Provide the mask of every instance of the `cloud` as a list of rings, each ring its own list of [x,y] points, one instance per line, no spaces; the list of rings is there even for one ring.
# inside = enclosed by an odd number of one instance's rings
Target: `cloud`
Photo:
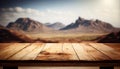
[[[37,10],[29,8],[25,9],[21,7],[15,7],[13,8],[1,8],[0,11],[0,24],[5,25],[6,25],[10,22],[12,22],[16,20],[18,18],[23,17],[36,18],[36,17],[39,18],[45,14],[42,12],[40,12]]]
[[[9,22],[13,22],[18,18],[23,17],[27,17],[32,18],[36,16],[37,18],[39,16],[40,17],[42,13],[37,10],[29,8],[25,9],[21,7],[15,7],[13,8],[1,8],[0,11],[0,24],[4,25],[5,27]]]
[[[20,7],[17,7],[13,8],[1,8],[0,11],[3,12],[21,12],[26,11],[22,8]]]
[[[24,17],[28,17],[33,19],[44,23],[48,22],[52,23],[57,22],[59,21],[64,23],[67,24],[68,24],[75,20],[75,14],[71,13],[73,12],[68,11],[58,10],[54,10],[48,9],[41,11],[35,9],[29,8],[15,7],[13,8],[1,8],[0,11],[1,12],[0,15],[0,22],[2,25],[6,25],[10,22],[12,22],[16,20],[17,18]]]
[[[14,10],[17,12],[24,12],[25,10],[23,8],[19,7],[15,7]],[[11,7],[11,9],[12,9],[12,8]]]
[[[1,8],[0,11],[6,13],[4,12],[9,12],[16,13],[14,12],[23,13],[32,13],[37,14],[35,13],[40,14],[41,12],[40,11],[33,9],[29,8],[25,9],[21,7],[15,7],[13,8]]]

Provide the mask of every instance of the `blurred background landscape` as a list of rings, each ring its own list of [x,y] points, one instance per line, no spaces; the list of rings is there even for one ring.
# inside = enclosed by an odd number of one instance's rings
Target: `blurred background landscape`
[[[1,1],[0,4],[0,34],[0,42],[38,42],[45,43],[49,42],[51,43],[70,42],[92,42],[115,43],[119,43],[120,41],[120,19],[119,21],[120,16],[120,12],[119,8],[120,8],[119,0],[88,0],[61,0],[63,1],[57,0],[37,0],[35,1],[31,0],[27,1],[21,0],[15,0],[9,1],[11,0],[7,0],[5,1]]]
[[[0,43],[92,43],[120,43],[120,0],[1,0],[0,3]],[[89,69],[91,68],[90,67],[86,68],[82,68],[81,66],[81,69]],[[100,67],[93,67],[92,69],[97,69]],[[22,67],[19,68],[22,69],[26,69],[28,68]],[[43,66],[43,69],[48,69],[47,67],[45,68]],[[59,69],[65,69],[61,67],[60,67]],[[76,69],[80,69],[79,67],[76,67]],[[34,67],[31,67],[31,69],[34,69]],[[35,69],[39,69],[37,66]],[[117,69],[119,69],[119,67],[114,68]],[[69,68],[71,69],[75,68],[74,66],[73,68]],[[52,68],[50,69],[54,69],[56,68]]]
[[[110,24],[99,20],[89,20],[79,17],[78,18],[75,22],[76,23],[72,23],[66,26],[62,23],[58,22],[53,24],[47,23],[44,24],[37,21],[33,20],[29,18],[19,18],[14,22],[10,22],[6,27],[2,26],[0,28],[0,40],[1,38],[0,42],[20,42],[24,43],[31,42],[29,43],[34,42],[48,43],[52,43],[69,42],[94,42],[111,43],[119,43],[120,41],[120,28],[114,27]]]

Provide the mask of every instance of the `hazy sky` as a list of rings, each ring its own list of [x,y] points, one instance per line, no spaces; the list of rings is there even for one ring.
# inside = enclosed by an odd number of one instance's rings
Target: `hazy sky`
[[[44,23],[48,23],[61,22],[67,25],[75,21],[79,16],[86,19],[98,19],[107,22],[111,23],[113,26],[120,27],[120,0],[2,0],[0,2],[0,24],[5,25],[12,21],[14,21],[18,18],[21,17],[28,17],[41,22]]]

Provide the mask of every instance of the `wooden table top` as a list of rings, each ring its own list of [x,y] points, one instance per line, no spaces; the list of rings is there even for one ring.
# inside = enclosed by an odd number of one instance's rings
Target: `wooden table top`
[[[18,62],[22,61],[26,62],[27,61],[32,62],[34,60],[36,62],[46,62],[44,63],[51,62],[49,63],[53,62],[54,63],[59,62],[68,63],[70,60],[74,65],[74,62],[78,62],[79,64],[79,62],[84,63],[84,62],[89,63],[94,62],[92,63],[96,62],[95,63],[99,62],[103,63],[101,62],[106,62],[107,60],[107,64],[109,62],[115,63],[113,62],[114,60],[116,64],[117,62],[119,66],[120,64],[119,65],[120,61],[120,43],[116,44],[117,43],[105,43],[107,44],[99,43],[0,43],[0,60],[3,65],[4,62],[8,62],[13,61],[11,62],[18,61]]]

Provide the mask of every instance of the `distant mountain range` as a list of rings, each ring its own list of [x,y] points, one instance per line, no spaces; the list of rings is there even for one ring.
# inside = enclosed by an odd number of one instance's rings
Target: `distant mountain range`
[[[51,23],[47,23],[43,24],[46,25],[48,27],[52,28],[56,30],[58,30],[65,27],[66,26],[62,23],[60,22],[56,22],[52,24]]]
[[[50,32],[58,30],[61,31],[72,32],[73,34],[73,32],[88,33],[100,33],[98,32],[102,33],[106,33],[116,31],[120,31],[120,29],[114,27],[110,24],[97,19],[98,20],[87,20],[83,18],[79,17],[75,22],[76,23],[72,23],[66,26],[63,24],[59,22],[54,23],[52,24],[48,23],[44,24],[40,22],[33,20],[29,18],[20,18],[18,19],[14,22],[10,22],[7,26],[7,28],[18,30],[22,30],[28,32]]]
[[[97,19],[97,20],[86,20],[87,19],[81,18],[80,16],[75,22],[75,23],[72,23],[67,26],[59,30],[69,30],[69,31],[84,32],[85,33],[87,32],[88,33],[89,32],[90,33],[90,32],[113,32],[113,31],[117,31],[118,29],[114,27],[110,24]],[[120,30],[120,29],[119,30]]]
[[[20,18],[18,19],[14,22],[10,22],[7,26],[7,28],[18,30],[22,30],[28,32],[43,32],[52,31],[53,29],[48,27],[41,23],[37,21],[33,20],[29,18]]]
[[[77,35],[76,32],[79,33],[109,33],[108,35],[102,36],[99,38],[98,37],[98,42],[108,43],[109,42],[119,43],[120,41],[120,28],[116,28],[114,27],[110,24],[97,19],[95,20],[89,20],[79,17],[75,22],[70,24],[66,26],[63,24],[59,22],[53,23],[54,24],[48,23],[46,23],[44,24],[40,22],[33,20],[29,18],[18,18],[15,22],[11,22],[5,27],[1,25],[0,26],[0,43],[7,42],[24,42],[22,43],[26,42],[30,43],[31,42],[57,42],[59,41],[54,41],[46,40],[38,38],[39,39],[33,39],[27,36],[26,33],[26,32],[35,33],[33,32],[38,33],[50,32],[50,34],[53,33],[61,33],[59,34],[63,33],[68,34],[66,33],[70,34],[74,34]]]

